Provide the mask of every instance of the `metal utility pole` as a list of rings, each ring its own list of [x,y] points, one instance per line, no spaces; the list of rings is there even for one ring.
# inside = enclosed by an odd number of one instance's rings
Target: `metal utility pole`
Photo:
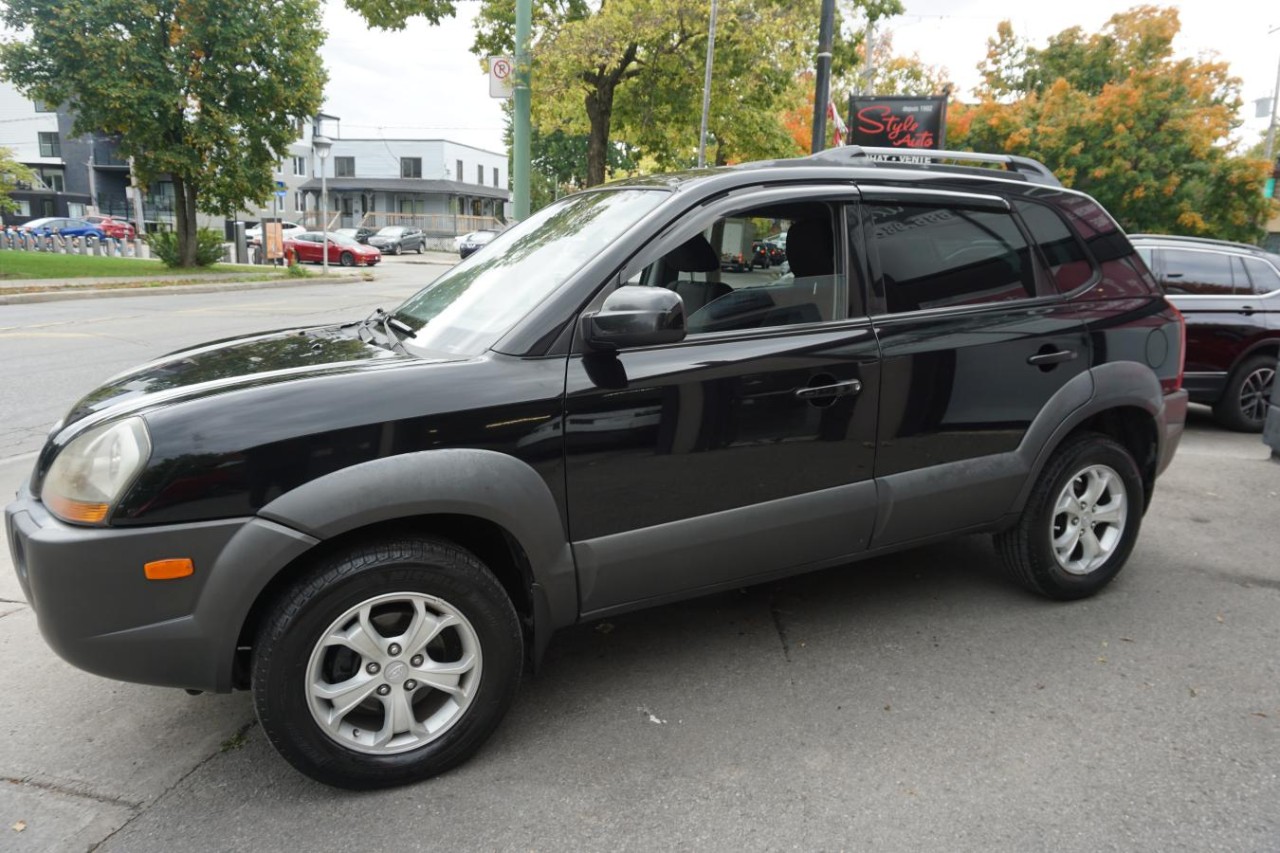
[[[530,78],[531,0],[516,0],[515,67],[513,142],[512,160],[513,164],[513,199],[515,220],[523,220],[530,215],[530,171],[531,101]]]
[[[873,79],[875,71],[874,64],[874,21],[869,19],[866,28],[864,38],[864,67],[860,74],[859,94],[875,95]]]
[[[830,73],[832,57],[834,18],[835,6],[834,0],[822,0],[819,36],[819,48],[817,56],[815,86],[815,97],[812,132],[811,153],[818,153],[825,148],[827,107],[830,99]]]
[[[697,167],[702,168],[706,163],[706,147],[714,52],[717,14],[717,0],[712,0],[711,4],[708,43],[705,65],[704,88],[697,160]]]
[[[1265,155],[1268,162],[1274,164],[1275,149],[1274,145],[1276,136],[1277,124],[1277,102],[1280,102],[1280,60],[1277,64],[1277,75],[1272,97],[1270,122],[1266,138]],[[1275,33],[1280,26],[1269,29],[1268,34]]]

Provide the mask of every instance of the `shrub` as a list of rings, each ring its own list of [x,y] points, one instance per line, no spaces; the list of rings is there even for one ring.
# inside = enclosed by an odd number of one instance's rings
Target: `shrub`
[[[197,230],[196,266],[207,266],[223,260],[223,236],[213,229],[203,228]],[[147,242],[153,254],[167,266],[173,268],[180,266],[177,234],[172,231],[160,231],[147,236]]]

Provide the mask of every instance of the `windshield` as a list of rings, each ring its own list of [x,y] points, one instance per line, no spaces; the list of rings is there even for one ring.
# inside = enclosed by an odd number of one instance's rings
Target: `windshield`
[[[353,238],[346,234],[330,233],[329,238],[330,242],[340,245],[350,245],[359,246],[360,244]]]
[[[399,226],[386,226],[377,232],[379,236],[399,236],[405,229]]]
[[[478,354],[489,348],[522,317],[570,278],[603,249],[613,243],[667,197],[666,191],[650,189],[622,189],[593,192],[566,198],[547,207],[494,238],[482,252],[470,256],[400,306],[393,315],[416,332],[406,343],[410,347],[453,354]]]

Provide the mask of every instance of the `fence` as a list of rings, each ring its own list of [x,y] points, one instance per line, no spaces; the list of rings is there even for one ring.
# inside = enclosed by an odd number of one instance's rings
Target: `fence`
[[[0,250],[4,250],[117,257],[132,257],[147,258],[150,254],[145,243],[141,241],[125,241],[109,237],[99,240],[93,236],[83,237],[63,237],[59,235],[41,236],[18,230],[0,229]]]
[[[456,214],[423,214],[380,212],[369,212],[364,215],[361,225],[365,227],[377,228],[394,225],[418,228],[430,236],[455,236],[483,229],[500,230],[503,226],[496,217]]]

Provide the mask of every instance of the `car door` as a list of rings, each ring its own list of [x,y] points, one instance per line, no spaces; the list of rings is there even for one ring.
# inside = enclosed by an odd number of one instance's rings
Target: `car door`
[[[863,186],[862,231],[873,279],[870,312],[883,357],[875,471],[882,504],[871,546],[893,546],[992,522],[1006,512],[1026,478],[1027,463],[1017,452],[1034,419],[1069,382],[1088,370],[1090,342],[1079,311],[1054,291],[1031,244],[1004,198],[970,193]]]
[[[622,270],[618,282],[671,288],[684,300],[690,332],[680,344],[598,353],[573,352],[568,362],[564,430],[569,526],[579,573],[581,606],[584,614],[601,613],[838,561],[866,549],[876,508],[873,466],[880,355],[863,304],[861,278],[846,252],[843,204],[855,191],[781,188],[714,203],[687,215]],[[783,213],[803,221],[793,225],[794,278],[782,279],[767,271],[721,273],[719,261],[725,222],[753,212],[760,217]]]

